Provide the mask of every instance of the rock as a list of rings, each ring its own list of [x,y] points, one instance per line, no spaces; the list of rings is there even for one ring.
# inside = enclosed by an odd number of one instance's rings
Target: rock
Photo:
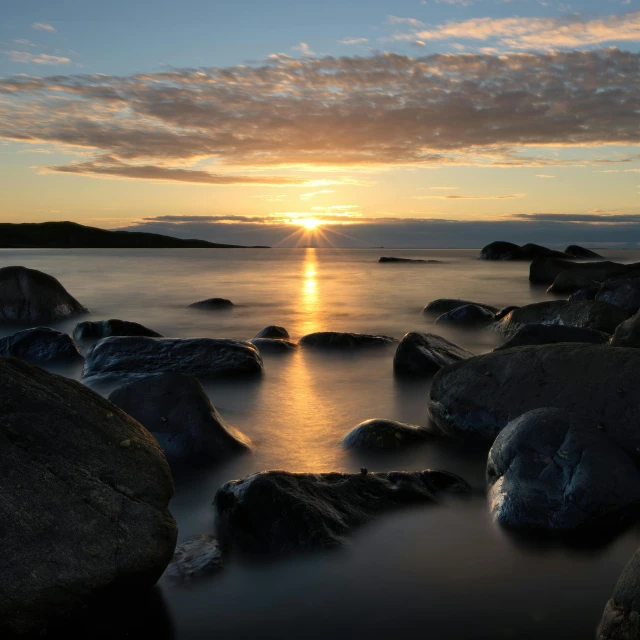
[[[448,312],[463,306],[472,305],[481,307],[495,313],[498,309],[492,306],[480,303],[457,299],[449,299],[445,298],[443,299],[437,299],[427,304],[423,310],[423,314],[434,314],[441,315]]]
[[[640,277],[633,279],[617,279],[608,281],[602,284],[596,296],[597,300],[609,303],[633,313],[637,312],[640,308]]]
[[[522,327],[528,325],[562,325],[599,331],[612,334],[620,323],[629,317],[629,313],[608,303],[599,301],[587,301],[572,302],[561,300],[526,305],[511,312],[501,320],[491,325],[491,329],[503,335],[512,336]]]
[[[436,260],[412,259],[407,258],[389,257],[381,257],[378,262],[381,263],[417,263],[438,264],[442,264],[442,261]]]
[[[280,339],[287,340],[290,338],[289,334],[285,328],[281,326],[275,325],[269,325],[260,331],[253,339]]]
[[[522,326],[518,329],[507,342],[495,348],[494,351],[509,349],[515,347],[530,345],[541,345],[570,342],[575,343],[606,344],[609,341],[610,335],[606,333],[589,329],[559,325],[553,325],[534,324]]]
[[[196,378],[180,373],[164,373],[133,381],[118,388],[110,394],[109,400],[139,422],[154,435],[172,468],[184,465],[202,465],[227,459],[234,454],[249,450],[249,439],[238,431],[227,424],[212,404]]]
[[[81,363],[83,359],[75,344],[69,335],[50,328],[39,327],[20,331],[8,337],[0,338],[0,357],[15,357],[28,362],[40,364],[55,363]]]
[[[584,300],[595,300],[598,292],[600,288],[599,286],[594,286],[581,289],[572,294],[568,299],[569,302],[576,302]]]
[[[483,307],[477,305],[469,304],[452,310],[438,317],[435,322],[437,324],[450,324],[469,327],[479,327],[486,326],[495,321],[495,314]]]
[[[305,347],[330,348],[341,349],[354,349],[364,347],[371,347],[388,345],[397,341],[394,338],[380,335],[374,335],[340,332],[317,332],[305,336],[300,339],[299,344]]]
[[[577,259],[584,260],[604,260],[603,256],[589,249],[582,247],[578,245],[570,245],[565,249],[565,253],[570,256]]]
[[[72,335],[77,342],[84,341],[98,340],[106,337],[117,336],[135,336],[162,337],[162,335],[138,323],[116,319],[111,319],[100,321],[86,321],[77,324]]]
[[[427,470],[419,472],[349,473],[291,473],[284,471],[270,471],[254,474],[239,480],[228,482],[218,489],[213,504],[222,541],[228,541],[244,552],[283,554],[292,552],[334,548],[342,545],[346,536],[354,529],[369,522],[382,513],[414,505],[438,503],[440,494],[468,494],[471,488],[464,480],[448,472]]]
[[[614,347],[625,347],[636,348],[640,347],[640,312],[635,314],[635,315],[621,323],[616,329],[610,341],[610,345]]]
[[[208,577],[220,571],[223,567],[223,554],[217,540],[213,536],[199,535],[189,539],[177,547],[172,560],[167,569],[167,575],[170,580],[182,584]]]
[[[530,267],[529,279],[532,283],[541,284],[552,284],[561,272],[570,272],[599,283],[616,276],[622,275],[626,272],[638,268],[637,264],[628,265],[607,261],[587,263],[578,263],[572,262],[567,259],[557,259],[541,258],[533,261]]]
[[[205,310],[222,310],[229,309],[235,305],[229,300],[222,298],[211,298],[209,299],[203,300],[189,305],[189,308],[195,308]]]
[[[246,342],[227,339],[196,338],[192,339],[160,339],[145,337],[112,337],[99,340],[87,354],[82,378],[86,384],[102,383],[120,379],[134,379],[154,374],[168,372],[184,373],[198,377],[247,376],[261,373],[263,369],[262,359],[256,347]]]
[[[472,357],[474,354],[440,336],[434,334],[417,332],[410,332],[403,337],[398,346],[395,355],[393,364],[395,373],[400,375],[423,376],[433,375],[444,366]]]
[[[526,244],[521,247],[512,243],[500,241],[496,241],[484,247],[481,251],[479,259],[484,260],[508,260],[512,261],[521,260],[532,260],[543,257],[548,258],[567,258],[566,254],[535,244],[530,243]]]
[[[0,466],[2,477],[2,499],[0,503],[0,536],[4,550],[0,578],[0,635],[4,637],[42,631],[73,614],[97,596],[104,597],[111,590],[137,598],[157,581],[170,560],[175,547],[177,527],[167,507],[174,490],[168,465],[154,438],[141,425],[85,386],[14,359],[0,359]],[[128,438],[132,445],[124,451],[116,444]]]
[[[69,294],[56,278],[40,271],[18,266],[0,268],[0,323],[33,324],[46,324],[66,319],[79,314],[88,313],[88,310]]]
[[[383,419],[372,419],[363,422],[347,433],[341,440],[341,444],[345,449],[356,450],[393,450],[410,446],[414,444],[423,442],[432,437],[426,429],[413,425],[401,422]]]
[[[551,345],[518,347],[474,357],[443,369],[435,376],[430,391],[428,410],[433,422],[446,435],[490,444],[509,421],[533,409],[551,407],[568,410],[587,420],[597,422],[614,441],[631,453],[640,451],[640,388],[634,383],[640,373],[640,350],[576,343],[560,343]]]
[[[299,345],[290,341],[282,339],[256,338],[249,340],[249,343],[254,345],[262,353],[281,353],[285,352],[289,353],[298,350]]]
[[[635,553],[624,569],[605,608],[597,633],[597,640],[637,640],[640,636],[640,548]]]
[[[589,527],[590,532],[618,527],[640,500],[640,475],[632,459],[590,420],[557,408],[540,408],[526,413],[512,421],[499,433],[489,453],[487,467],[487,478],[489,486],[489,501],[494,519],[503,526],[521,529],[542,529],[555,532],[568,531]]]
[[[499,311],[495,314],[495,321],[500,320],[508,315],[510,312],[520,308],[520,307],[515,305],[511,305],[506,307]]]
[[[599,288],[600,282],[595,280],[587,274],[587,275],[570,271],[562,271],[557,275],[552,284],[547,290],[548,293],[557,294],[561,294],[574,293],[579,290],[596,286]]]

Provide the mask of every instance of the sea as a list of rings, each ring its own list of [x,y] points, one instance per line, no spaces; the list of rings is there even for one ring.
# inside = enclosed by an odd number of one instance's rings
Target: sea
[[[163,577],[156,591],[155,609],[139,614],[156,620],[154,637],[177,640],[299,639],[304,640],[426,638],[433,640],[565,639],[591,638],[622,569],[640,543],[640,527],[632,528],[600,546],[534,541],[504,531],[492,522],[484,493],[486,453],[440,438],[408,450],[374,455],[344,451],[338,444],[343,435],[363,420],[382,417],[426,426],[429,381],[397,380],[392,373],[393,346],[355,352],[332,353],[310,350],[264,355],[265,373],[259,379],[203,382],[208,396],[227,422],[252,438],[254,451],[184,479],[178,478],[170,508],[179,525],[179,543],[196,534],[214,534],[212,502],[217,488],[226,481],[271,468],[305,472],[445,469],[463,476],[475,489],[472,500],[391,513],[356,531],[342,549],[279,560],[261,560],[230,557],[221,573],[189,586],[174,586]],[[268,324],[283,325],[294,341],[311,332],[330,330],[382,334],[400,338],[409,331],[435,332],[480,355],[500,343],[497,336],[486,330],[461,331],[439,325],[420,311],[435,298],[462,298],[502,307],[554,299],[542,288],[529,285],[528,263],[478,261],[478,250],[297,249],[83,250],[0,250],[0,265],[21,265],[51,273],[91,312],[90,319],[116,318],[139,322],[167,336],[250,339]],[[213,297],[229,298],[235,305],[230,311],[207,312],[187,308],[190,303]],[[605,258],[625,262],[640,261],[640,251],[603,250]],[[437,263],[377,263],[382,255],[441,261]],[[55,326],[72,333],[75,320]],[[63,372],[79,379],[81,370]]]

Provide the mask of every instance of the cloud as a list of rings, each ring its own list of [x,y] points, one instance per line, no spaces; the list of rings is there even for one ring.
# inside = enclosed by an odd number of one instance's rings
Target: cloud
[[[45,23],[35,22],[37,23],[32,23],[31,26],[33,29],[51,32],[56,32],[56,30],[52,25]]]
[[[14,39],[13,42],[20,45],[25,46],[36,47],[37,45],[25,39]]]
[[[338,41],[342,44],[347,45],[355,45],[364,44],[368,42],[367,38],[360,37],[362,38],[346,38],[342,40]]]
[[[495,195],[459,195],[454,195],[423,196],[413,196],[414,199],[429,199],[452,200],[496,200],[517,199],[526,197],[526,194]]]
[[[536,174],[537,179],[538,178],[545,179],[555,179],[556,177],[555,175],[543,174]]]
[[[331,190],[323,189],[325,190],[320,190],[312,192],[306,193],[300,195],[300,199],[307,200],[319,195],[323,195],[333,193],[335,193],[335,190]]]
[[[424,23],[414,18],[403,18],[394,16],[390,14],[387,18],[387,22],[395,25],[400,24],[404,24],[416,27],[424,26]]]
[[[8,55],[12,62],[25,63],[29,63],[45,65],[59,65],[71,63],[71,59],[66,57],[55,56],[44,54],[39,54],[37,55],[26,52],[16,51],[6,51],[2,52]]]
[[[298,46],[293,46],[292,49],[297,51],[301,53],[302,55],[307,56],[313,56],[315,55],[313,51],[312,51],[307,43],[302,42],[297,45]]]

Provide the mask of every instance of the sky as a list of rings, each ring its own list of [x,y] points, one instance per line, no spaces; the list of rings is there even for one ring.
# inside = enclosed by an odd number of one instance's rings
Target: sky
[[[636,247],[640,244],[640,0],[584,0],[568,3],[551,0],[332,0],[316,3],[286,1],[136,0],[89,3],[76,0],[23,0],[5,5],[0,26],[0,222],[68,220],[103,228],[141,230],[240,244],[419,247],[479,247],[495,239],[561,245]]]

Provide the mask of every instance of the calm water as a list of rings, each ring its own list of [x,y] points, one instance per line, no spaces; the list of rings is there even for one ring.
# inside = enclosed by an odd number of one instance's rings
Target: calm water
[[[390,514],[355,535],[344,550],[275,563],[249,564],[232,558],[221,575],[188,590],[160,584],[176,640],[267,638],[432,638],[436,640],[522,638],[590,638],[622,568],[640,542],[640,530],[629,531],[602,549],[584,550],[532,545],[507,535],[491,523],[484,498],[478,497],[469,503]],[[283,324],[295,340],[312,331],[337,330],[386,334],[399,338],[408,331],[434,329],[419,312],[428,301],[440,297],[468,298],[500,307],[550,299],[544,290],[528,286],[528,264],[479,262],[476,251],[454,250],[274,250],[0,251],[0,265],[19,264],[51,273],[99,319],[115,317],[140,322],[168,336],[251,338],[267,324]],[[171,509],[180,526],[180,540],[214,530],[210,504],[220,483],[259,470],[278,468],[294,471],[341,471],[441,468],[460,474],[478,489],[483,489],[486,454],[462,450],[447,442],[431,443],[408,452],[371,456],[343,452],[337,445],[344,433],[366,418],[386,417],[425,425],[428,384],[399,382],[392,375],[393,348],[357,354],[296,353],[265,356],[265,374],[259,381],[205,384],[211,400],[229,422],[252,438],[256,451],[188,481],[178,479]],[[438,328],[438,332],[479,354],[494,348],[496,337],[486,332],[457,332]],[[237,305],[232,311],[212,313],[185,309],[188,304],[209,297],[227,297]],[[380,254],[438,259],[446,264],[376,264]],[[640,252],[609,251],[606,258],[624,261],[640,261]],[[71,332],[75,321],[58,327]]]

